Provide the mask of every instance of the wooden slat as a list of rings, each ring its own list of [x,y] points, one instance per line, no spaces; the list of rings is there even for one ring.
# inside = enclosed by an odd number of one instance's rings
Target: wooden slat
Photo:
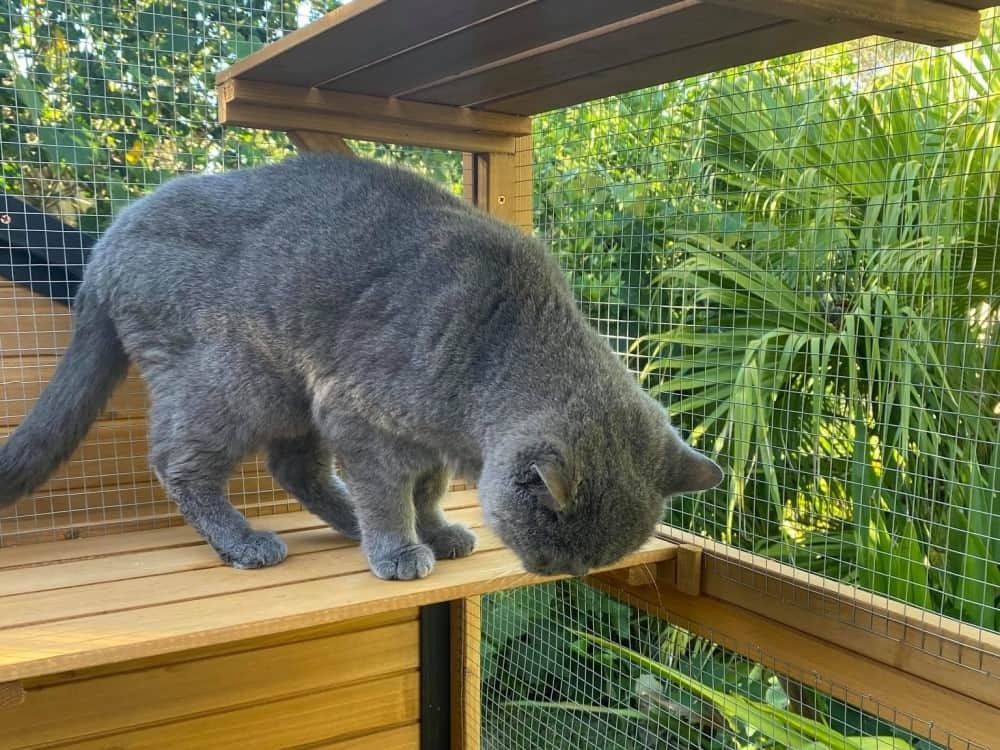
[[[190,600],[4,630],[0,645],[0,682],[151,656],[400,609],[451,600],[553,579],[525,573],[516,557],[507,549],[479,552],[466,559],[440,561],[429,578],[405,582],[376,580],[366,569],[360,551],[353,549],[293,557],[275,568],[258,571],[232,571],[226,585],[246,588],[257,586],[251,590],[219,595],[217,587],[210,587],[205,598],[188,589]],[[676,552],[673,544],[652,540],[617,565],[625,566],[666,560]],[[355,572],[331,578],[328,571],[311,568],[325,556],[346,557],[353,552]],[[284,585],[267,585],[302,571],[310,580]],[[219,579],[216,568],[191,575]],[[150,579],[150,588],[161,588],[166,576]],[[235,583],[241,577],[254,583]]]
[[[619,583],[607,584],[598,577],[590,577],[588,582],[622,600],[773,668],[859,708],[958,750],[969,750],[969,741],[985,748],[995,747],[996,738],[1000,736],[1000,710],[958,692],[959,683],[946,688],[860,654],[857,650],[838,646],[828,641],[825,633],[807,633],[789,625],[708,596],[688,596],[667,586],[635,588],[622,587]]]
[[[311,86],[438,36],[467,26],[521,4],[523,0],[389,0],[354,0],[304,27],[290,33],[222,71],[217,78],[218,83],[237,77],[261,81]]]
[[[685,78],[806,49],[819,47],[849,38],[830,27],[822,27],[800,22],[788,21],[765,26],[731,36],[650,55],[645,51],[620,43],[610,46],[596,45],[591,53],[606,61],[605,65],[597,65],[591,72],[503,98],[483,100],[477,105],[493,111],[526,114],[535,114],[661,83]],[[703,30],[691,29],[690,33],[702,38],[710,35]],[[712,26],[728,24],[723,16],[710,22]],[[616,60],[629,60],[624,64],[611,64]],[[543,58],[538,63],[548,62]]]
[[[11,430],[20,423],[33,406],[37,398],[50,380],[62,355],[58,354],[27,354],[14,357],[0,357],[0,429]],[[146,389],[137,371],[132,368],[127,379],[116,388],[101,418],[103,421],[143,417],[148,406]]]
[[[465,27],[456,33],[435,36],[424,43],[385,57],[374,63],[334,77],[320,85],[327,88],[387,97],[400,96],[429,82],[452,76],[477,67],[602,26],[649,11],[665,4],[663,0],[548,0],[544,2],[522,3],[511,8],[509,12],[485,18],[479,23]]]
[[[204,544],[203,540],[187,525],[174,528],[146,531],[141,534],[126,534],[35,545],[0,552],[0,571],[14,569],[121,555],[158,549],[170,549],[177,546],[188,546]],[[254,522],[256,528],[283,532],[321,528],[325,525],[315,516],[305,511],[262,518]],[[450,492],[443,498],[442,506],[446,511],[475,507],[478,503],[475,491]]]
[[[879,34],[918,43],[942,46],[975,40],[978,34],[980,21],[978,11],[935,0],[840,0],[833,2],[826,0],[767,0],[768,12],[780,17],[802,21],[818,25],[826,25],[840,30],[853,28],[858,36]],[[762,6],[760,0],[705,0],[713,5],[726,9],[757,10]]]
[[[338,741],[310,746],[310,750],[418,750],[420,741],[420,734],[419,725],[414,723],[409,725],[362,736],[348,740]]]
[[[419,714],[418,693],[419,681],[416,671],[404,674],[266,703],[225,712],[74,743],[75,750],[106,750],[110,747],[133,750],[169,748],[173,750],[245,750],[252,739],[255,747],[268,748],[288,747],[327,740],[415,721]]]
[[[222,595],[269,586],[277,586],[366,571],[367,565],[354,541],[345,539],[329,529],[323,528],[289,533],[284,536],[294,556],[284,563],[268,570],[250,574],[223,566],[207,546],[162,550],[117,557],[112,571],[104,558],[60,565],[1,572],[6,599],[0,598],[5,605],[0,613],[0,629],[49,620],[86,616],[92,614],[156,606],[188,599]],[[479,509],[467,509],[449,514],[456,520],[477,528],[481,550],[498,550],[502,546],[497,536],[483,528]],[[18,579],[19,574],[27,583],[25,587]]]
[[[260,637],[245,639],[163,655],[151,656],[120,663],[106,664],[89,668],[39,676],[18,683],[33,691],[52,686],[84,681],[141,670],[159,668],[168,664],[177,664],[285,645],[320,638],[327,638],[340,635],[418,621],[419,608],[414,607],[300,629],[279,632]]]
[[[514,153],[514,140],[512,136],[456,130],[447,130],[433,126],[378,120],[372,120],[351,116],[290,109],[238,102],[226,103],[220,101],[219,121],[231,125],[279,130],[303,130],[335,133],[341,137],[427,147],[469,151],[493,151]]]
[[[972,626],[835,581],[763,557],[740,551],[672,528],[663,532],[679,544],[695,544],[704,548],[702,592],[747,611],[772,618],[880,662],[903,669],[915,676],[1000,708],[1000,634]]]
[[[225,104],[242,103],[285,108],[320,114],[353,116],[367,120],[414,124],[452,130],[509,135],[529,135],[531,131],[530,119],[524,117],[386,98],[295,86],[233,79],[218,86],[220,100]]]
[[[573,79],[742,33],[776,23],[778,19],[766,14],[733,10],[720,17],[717,10],[700,4],[698,0],[684,0],[680,2],[666,3],[660,8],[534,48],[437,80],[432,79],[404,94],[408,98],[441,104],[491,107],[489,103],[495,100],[562,84]]]
[[[0,748],[73,740],[85,736],[109,733],[200,714],[215,713],[229,709],[418,669],[419,624],[414,621],[379,628],[310,639],[223,655],[211,655],[178,663],[173,661],[95,678],[89,678],[29,690],[26,702],[16,709],[2,713],[4,731],[0,737]],[[4,738],[15,739],[13,746],[5,744]]]

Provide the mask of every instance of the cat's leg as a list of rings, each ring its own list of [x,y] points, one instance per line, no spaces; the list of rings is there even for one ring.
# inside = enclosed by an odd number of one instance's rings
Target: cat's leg
[[[451,476],[444,467],[440,466],[419,476],[414,483],[413,495],[418,537],[433,550],[436,559],[448,559],[468,556],[474,549],[476,537],[472,531],[463,525],[449,522],[440,507],[440,502],[447,489]]]
[[[438,464],[436,456],[425,449],[375,426],[363,419],[347,417],[341,414],[324,420],[322,434],[330,444],[335,446],[343,477],[356,512],[361,532],[361,544],[374,574],[380,578],[408,580],[428,576],[434,565],[434,551],[418,537],[414,496],[414,480]]]
[[[346,485],[333,471],[331,454],[314,431],[297,438],[273,440],[268,446],[268,469],[283,488],[298,499],[306,508],[343,535],[353,539],[359,539],[361,534],[354,508],[349,498]]]
[[[245,452],[247,447],[240,442],[235,430],[222,424],[213,424],[204,417],[213,413],[209,408],[200,409],[198,415],[185,416],[182,409],[175,409],[162,402],[157,404],[154,391],[154,407],[151,413],[151,462],[157,476],[188,522],[213,548],[224,562],[238,568],[261,568],[279,563],[287,556],[287,549],[284,543],[274,532],[254,530],[240,512],[228,502],[224,494],[225,481]]]

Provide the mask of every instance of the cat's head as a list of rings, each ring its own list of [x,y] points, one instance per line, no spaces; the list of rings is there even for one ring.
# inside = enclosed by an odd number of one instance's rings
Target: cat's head
[[[568,417],[540,416],[537,425],[521,425],[485,463],[479,482],[479,495],[489,523],[529,570],[534,573],[582,575],[589,570],[611,564],[641,546],[650,537],[662,517],[665,500],[672,495],[707,490],[720,484],[724,476],[718,465],[683,442],[671,426],[663,409],[644,393],[640,399],[629,399],[630,404],[607,404]]]

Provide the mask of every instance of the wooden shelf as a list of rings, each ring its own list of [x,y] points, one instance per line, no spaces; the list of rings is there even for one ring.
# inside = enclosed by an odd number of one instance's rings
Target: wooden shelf
[[[509,137],[523,133],[524,117],[565,106],[767,58],[875,34],[937,46],[973,40],[979,32],[979,11],[996,3],[985,0],[619,0],[357,0],[251,54],[219,74],[221,122],[260,128],[319,130],[360,138],[480,151],[509,152]]]
[[[171,653],[456,599],[547,580],[524,572],[517,559],[483,524],[474,490],[449,493],[445,506],[453,519],[473,526],[479,535],[478,551],[468,559],[440,562],[428,578],[410,582],[380,581],[370,573],[356,542],[345,540],[307,513],[283,514],[255,520],[255,526],[281,532],[289,547],[289,559],[276,567],[254,571],[242,571],[222,566],[212,551],[187,526],[0,550],[0,683]],[[614,567],[654,563],[673,558],[677,545],[656,538]]]

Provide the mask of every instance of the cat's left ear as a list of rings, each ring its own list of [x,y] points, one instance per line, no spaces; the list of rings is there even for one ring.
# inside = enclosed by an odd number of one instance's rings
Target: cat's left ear
[[[684,444],[672,461],[672,465],[668,466],[663,489],[667,495],[703,491],[717,486],[722,482],[724,475],[722,470],[712,459]]]

